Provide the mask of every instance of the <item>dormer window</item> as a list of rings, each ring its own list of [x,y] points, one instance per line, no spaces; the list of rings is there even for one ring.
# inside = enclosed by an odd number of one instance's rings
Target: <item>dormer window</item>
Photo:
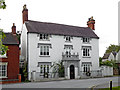
[[[40,34],[40,40],[49,40],[49,35],[47,34]]]
[[[86,37],[83,37],[83,43],[89,43],[90,42],[90,38]]]
[[[65,36],[65,41],[67,42],[71,42],[72,38],[71,36]]]

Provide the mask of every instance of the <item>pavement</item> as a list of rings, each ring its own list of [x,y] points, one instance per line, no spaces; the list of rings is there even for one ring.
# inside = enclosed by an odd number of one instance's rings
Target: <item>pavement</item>
[[[51,81],[35,82],[22,83],[10,84],[6,84],[2,85],[2,88],[89,88],[89,89],[93,87],[94,85],[94,88],[98,88],[109,87],[109,84],[108,84],[110,80],[112,80],[114,84],[112,85],[117,85],[118,79],[120,77],[106,77],[104,78],[97,78],[83,79],[79,79],[75,80],[77,79],[68,80],[60,79],[56,81],[56,80]]]

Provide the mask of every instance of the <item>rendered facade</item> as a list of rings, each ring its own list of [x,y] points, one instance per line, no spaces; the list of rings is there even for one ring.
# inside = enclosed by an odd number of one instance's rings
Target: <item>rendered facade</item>
[[[30,20],[28,20],[28,10],[25,5],[22,12],[23,14],[23,23],[21,37],[21,54],[24,59],[28,62],[28,79],[31,80],[34,78],[39,79],[48,78],[52,78],[57,76],[57,74],[54,76],[52,72],[54,70],[51,67],[55,61],[56,62],[62,61],[62,62],[64,66],[64,70],[65,78],[70,79],[79,78],[86,75],[86,72],[95,71],[99,71],[99,37],[95,34],[94,27],[95,21],[92,16],[88,21],[87,23],[88,27],[83,27],[66,25],[53,23],[42,22]],[[94,76],[96,75],[97,77],[97,74],[94,74]],[[46,74],[47,72],[47,76],[45,76]]]

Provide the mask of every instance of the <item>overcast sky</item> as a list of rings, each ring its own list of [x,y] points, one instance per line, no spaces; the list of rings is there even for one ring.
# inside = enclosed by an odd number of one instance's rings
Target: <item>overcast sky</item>
[[[100,37],[99,44],[99,55],[102,57],[107,47],[111,44],[118,44],[118,1],[120,1],[120,0],[5,0],[7,6],[5,10],[0,9],[0,28],[4,29],[4,32],[11,32],[11,28],[13,23],[15,23],[18,32],[19,30],[20,32],[22,25],[22,13],[23,5],[26,4],[29,11],[28,12],[29,15],[28,16],[29,20],[33,20],[37,21],[48,22],[64,24],[76,26],[87,27],[87,24],[86,26],[89,17],[91,17],[92,15],[96,22],[95,25],[95,33]]]

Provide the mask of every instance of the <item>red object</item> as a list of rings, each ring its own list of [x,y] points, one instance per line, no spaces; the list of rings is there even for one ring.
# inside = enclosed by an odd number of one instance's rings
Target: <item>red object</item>
[[[20,54],[19,47],[19,42],[16,35],[16,28],[14,24],[13,24],[12,28],[12,32],[10,33],[5,33],[6,36],[2,41],[4,45],[8,46],[8,50],[6,54],[6,57],[0,57],[0,63],[7,63],[7,76],[6,77],[2,77],[2,80],[1,78],[0,83],[4,84],[5,83],[12,83],[21,82],[21,75],[19,73],[19,52]]]
[[[28,8],[27,10],[26,5],[25,6],[24,4],[22,13],[23,21],[23,25],[25,21],[28,21]]]

